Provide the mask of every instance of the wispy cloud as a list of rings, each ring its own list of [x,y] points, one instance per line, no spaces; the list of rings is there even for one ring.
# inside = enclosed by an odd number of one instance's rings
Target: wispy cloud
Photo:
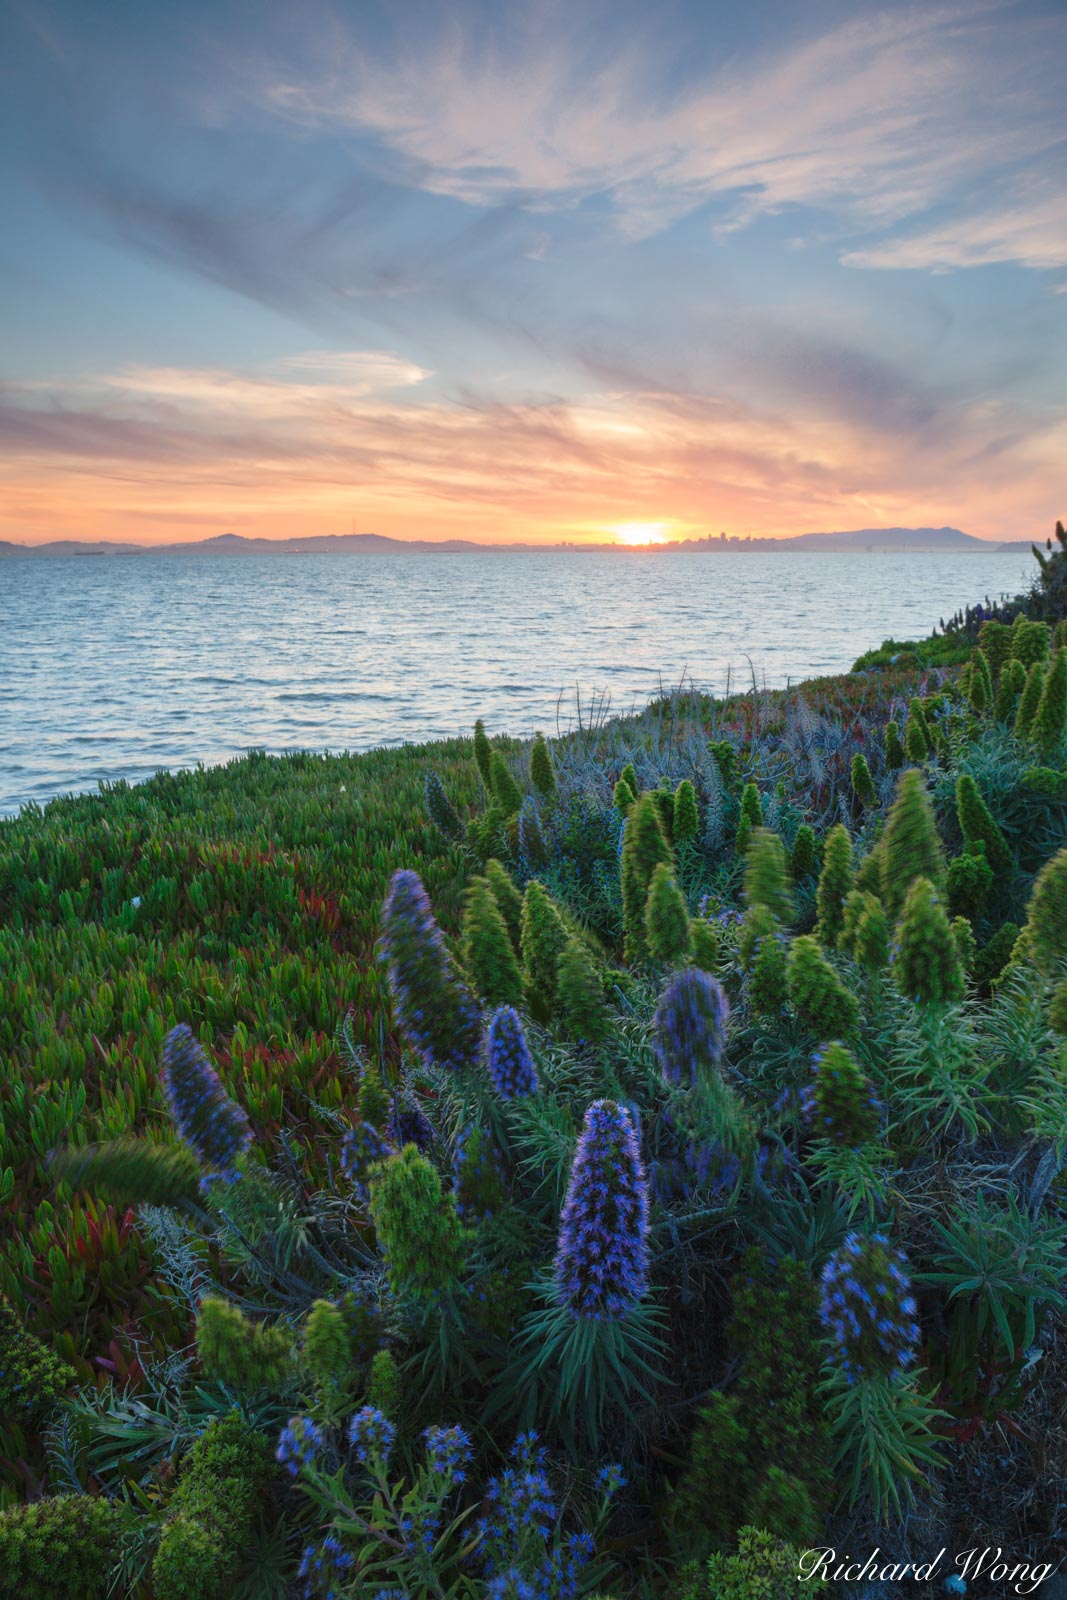
[[[694,36],[686,25],[589,34],[586,14],[543,4],[516,11],[508,28],[466,26],[457,12],[435,44],[382,56],[337,22],[329,35],[329,63],[262,77],[253,92],[277,113],[309,129],[346,129],[377,136],[404,181],[481,206],[516,200],[534,208],[571,207],[593,196],[607,196],[623,229],[641,237],[715,198],[721,202],[720,227],[738,226],[757,214],[798,205],[833,209],[853,229],[867,231],[919,215],[988,175],[1056,156],[1061,126],[1058,62],[1067,43],[1064,15],[1022,16],[1014,5],[972,4],[865,13],[814,38],[726,58],[710,34]],[[877,251],[850,255],[854,264],[882,263]],[[1044,266],[1047,256],[1024,250],[1017,259]],[[678,45],[687,58],[680,87]]]
[[[366,394],[348,370],[310,390],[299,379],[300,361],[278,378],[169,368],[105,374],[80,386],[81,403],[28,388],[0,394],[0,498],[7,521],[22,537],[35,536],[37,511],[51,492],[49,534],[94,532],[143,538],[151,524],[199,526],[207,518],[250,533],[337,531],[355,516],[360,526],[403,536],[470,534],[503,538],[603,538],[628,519],[668,522],[680,533],[736,529],[780,534],[785,506],[793,508],[787,528],[869,523],[873,504],[888,521],[957,520],[992,536],[1017,529],[1017,516],[1038,526],[1064,430],[1037,429],[1001,407],[978,406],[923,441],[922,417],[907,418],[909,444],[902,450],[885,430],[879,404],[866,417],[782,416],[723,394],[602,391],[570,399],[510,404],[471,394],[449,401],[424,398],[418,373],[380,355],[381,384],[402,386]],[[1030,481],[1029,498],[1017,496],[1022,476]]]
[[[843,255],[844,265],[896,269],[927,269],[941,271],[1015,261],[1029,268],[1051,270],[1067,266],[1067,159],[1062,174],[1021,183],[1018,198],[989,202],[984,210],[950,219],[924,230],[890,239]]]

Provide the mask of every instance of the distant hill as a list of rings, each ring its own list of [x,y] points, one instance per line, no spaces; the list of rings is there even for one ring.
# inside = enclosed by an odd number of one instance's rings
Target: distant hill
[[[872,528],[835,532],[810,533],[797,536],[789,541],[795,547],[826,550],[887,549],[925,549],[949,551],[959,549],[987,549],[989,544],[954,527],[944,526],[937,528]]]
[[[487,550],[536,551],[571,549],[612,550],[630,548],[619,544],[491,544],[465,539],[429,540],[400,540],[372,533],[361,533],[281,539],[251,538],[228,532],[202,540],[147,546],[130,542],[61,540],[31,546],[0,539],[0,557],[123,556],[164,556],[177,554],[222,555],[303,555],[340,553],[358,555],[413,555],[431,552],[460,554]],[[1031,541],[984,541],[953,527],[922,528],[873,528],[828,532],[814,532],[777,539],[764,537],[725,538],[709,535],[640,548],[666,553],[677,550],[710,553],[783,549],[871,553],[902,552],[986,553],[1029,549]]]

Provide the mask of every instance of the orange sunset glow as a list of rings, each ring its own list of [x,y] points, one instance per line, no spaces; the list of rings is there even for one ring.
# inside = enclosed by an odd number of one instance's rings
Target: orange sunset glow
[[[1043,536],[1067,451],[1061,376],[1067,301],[1067,226],[1057,112],[1057,19],[1039,7],[1023,22],[994,6],[970,29],[938,9],[847,10],[792,28],[751,28],[680,9],[672,32],[603,21],[585,74],[581,28],[561,12],[487,31],[476,7],[450,30],[422,27],[403,45],[368,18],[323,7],[298,37],[270,6],[254,53],[233,18],[200,30],[197,5],[127,26],[59,5],[45,26],[29,2],[5,70],[5,248],[0,254],[4,333],[0,420],[0,538],[31,545],[63,538],[161,543],[229,533],[276,538],[368,531],[398,538],[634,544],[876,526],[953,524],[988,540]],[[997,94],[1009,75],[1026,95]]]

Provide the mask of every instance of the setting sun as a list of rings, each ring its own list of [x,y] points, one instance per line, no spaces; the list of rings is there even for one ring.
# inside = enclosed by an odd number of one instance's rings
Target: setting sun
[[[629,522],[612,526],[611,530],[624,545],[634,546],[665,543],[668,524],[664,522]]]

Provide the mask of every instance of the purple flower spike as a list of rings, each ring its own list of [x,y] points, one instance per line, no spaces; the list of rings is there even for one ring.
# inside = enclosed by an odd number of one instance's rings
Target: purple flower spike
[[[228,1096],[221,1080],[188,1026],[180,1023],[164,1038],[161,1080],[169,1110],[179,1134],[209,1174],[202,1187],[214,1177],[232,1183],[239,1175],[236,1162],[252,1143],[252,1130],[245,1111]]]
[[[656,1057],[665,1082],[692,1088],[702,1078],[718,1068],[725,1049],[729,1004],[723,988],[714,977],[697,968],[689,968],[676,973],[663,992],[653,1020],[653,1040]]]
[[[822,1276],[821,1318],[835,1344],[840,1365],[849,1382],[886,1375],[911,1365],[921,1334],[903,1253],[893,1249],[884,1235],[864,1236],[853,1231],[827,1263]]]
[[[411,870],[399,870],[393,875],[383,909],[381,951],[386,963],[397,1023],[426,1063],[455,1071],[472,1066],[478,1058],[481,1030],[479,1010],[456,971],[418,875]]]
[[[648,1187],[632,1121],[626,1109],[609,1100],[598,1100],[588,1108],[576,1150],[561,1218],[554,1274],[559,1295],[575,1317],[597,1320],[621,1320],[641,1300],[647,1289],[649,1208]]]
[[[500,1099],[515,1099],[538,1093],[537,1071],[527,1045],[520,1017],[513,1007],[503,1006],[495,1011],[489,1025],[486,1058],[487,1071]]]
[[[310,1416],[298,1415],[291,1418],[282,1430],[276,1452],[276,1458],[294,1478],[298,1475],[302,1467],[311,1463],[323,1447],[323,1434]]]

